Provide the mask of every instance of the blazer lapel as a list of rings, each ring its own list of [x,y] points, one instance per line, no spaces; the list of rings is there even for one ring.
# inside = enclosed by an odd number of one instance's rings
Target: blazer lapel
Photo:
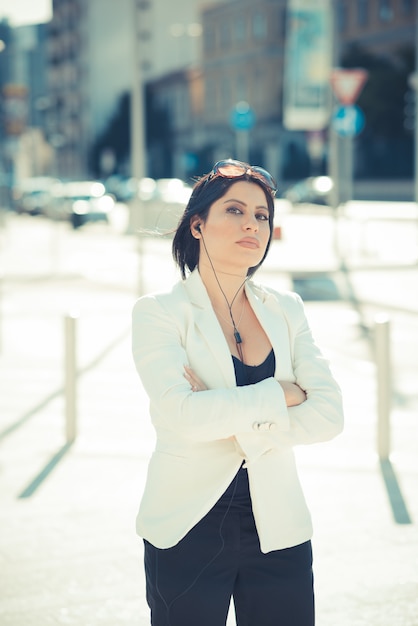
[[[227,386],[231,387],[235,386],[235,374],[231,354],[226,340],[220,325],[214,311],[205,287],[196,268],[186,280],[184,284],[194,310],[194,318],[195,324],[207,346],[217,363],[225,379]]]
[[[232,387],[236,385],[234,368],[229,348],[221,327],[213,310],[208,294],[196,268],[184,282],[184,286],[194,310],[194,322],[214,359],[215,359],[228,387]],[[247,298],[269,339],[275,352],[276,360],[276,378],[289,376],[289,367],[291,363],[291,353],[287,321],[277,297],[248,281],[245,286]]]
[[[290,354],[289,333],[287,322],[277,298],[273,295],[256,286],[249,281],[246,285],[246,295],[260,323],[267,335],[272,345],[276,358],[276,378],[283,374],[283,368],[284,363],[289,363]]]

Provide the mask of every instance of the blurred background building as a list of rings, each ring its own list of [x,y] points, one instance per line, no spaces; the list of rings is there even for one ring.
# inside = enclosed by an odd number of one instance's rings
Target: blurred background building
[[[0,22],[1,145],[0,149],[1,181],[4,189],[14,178],[47,175],[65,179],[106,178],[112,175],[131,176],[131,138],[137,131],[131,124],[131,96],[136,85],[141,98],[134,103],[142,108],[138,120],[145,120],[141,168],[148,176],[190,178],[206,170],[217,158],[230,156],[256,162],[270,169],[284,183],[328,171],[331,110],[328,125],[312,135],[309,129],[290,129],[283,124],[283,104],[289,5],[295,0],[221,0],[217,1],[178,0],[174,3],[156,0],[52,0],[52,18],[49,23],[12,28],[6,19]],[[414,176],[414,89],[417,9],[414,0],[330,0],[335,19],[334,66],[366,69],[369,77],[357,101],[365,116],[365,127],[354,139],[354,179],[396,179],[411,182]]]

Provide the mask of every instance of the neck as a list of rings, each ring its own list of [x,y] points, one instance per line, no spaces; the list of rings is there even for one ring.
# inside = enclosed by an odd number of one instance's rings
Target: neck
[[[213,306],[217,309],[222,311],[231,306],[234,310],[242,305],[245,298],[245,292],[244,287],[246,280],[246,274],[229,272],[225,270],[219,270],[203,263],[199,263],[199,272],[207,291]]]

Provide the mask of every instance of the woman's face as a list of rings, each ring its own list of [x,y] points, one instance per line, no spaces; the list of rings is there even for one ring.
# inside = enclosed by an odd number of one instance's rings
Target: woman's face
[[[262,188],[258,184],[247,181],[238,181],[230,186],[225,194],[211,205],[206,222],[200,224],[201,234],[199,264],[209,264],[209,258],[215,269],[219,271],[227,271],[245,276],[249,267],[254,267],[262,260],[270,237],[269,211],[266,196]]]

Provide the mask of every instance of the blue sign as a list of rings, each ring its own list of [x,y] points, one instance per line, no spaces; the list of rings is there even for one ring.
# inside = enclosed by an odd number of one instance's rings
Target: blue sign
[[[343,106],[338,108],[333,115],[332,120],[332,126],[339,135],[347,137],[352,137],[358,134],[364,129],[365,119],[363,111],[357,105],[352,105],[350,106]]]
[[[254,127],[255,121],[255,115],[253,110],[252,110],[247,102],[239,102],[232,110],[230,116],[230,124],[234,130],[249,130]]]

